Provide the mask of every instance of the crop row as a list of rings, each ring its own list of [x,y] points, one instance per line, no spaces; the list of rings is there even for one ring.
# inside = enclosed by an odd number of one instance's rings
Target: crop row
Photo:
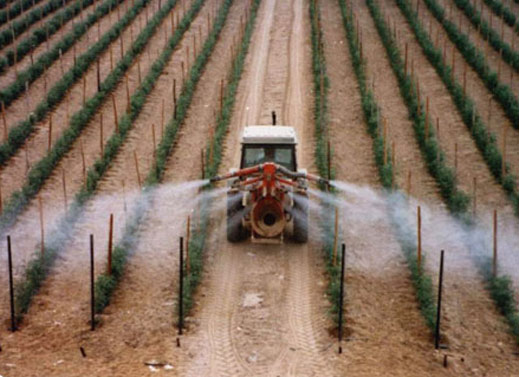
[[[507,163],[504,173],[502,167],[503,157],[496,142],[495,136],[490,133],[482,118],[477,113],[476,106],[468,93],[463,93],[463,88],[455,79],[451,73],[452,67],[446,66],[442,59],[442,52],[435,47],[424,28],[420,25],[420,21],[412,11],[407,3],[402,0],[397,0],[398,3],[414,30],[418,40],[425,54],[438,73],[451,95],[455,104],[487,164],[494,177],[500,182],[511,199],[519,215],[519,190],[516,184],[516,177],[511,174],[510,168]],[[443,18],[444,11],[435,0],[425,0],[430,10],[444,26],[446,31],[451,38],[455,42],[467,61],[472,64],[494,96],[499,99],[506,113],[511,113],[519,115],[519,105],[509,87],[499,83],[495,72],[491,72],[484,62],[484,58],[481,53],[476,53],[474,47],[465,35],[459,32],[455,25]]]
[[[261,0],[252,0],[252,5],[246,20],[241,41],[234,59],[232,63],[222,102],[222,109],[217,117],[215,131],[212,140],[209,140],[205,156],[206,156],[204,176],[213,176],[217,174],[222,160],[224,142],[232,116],[238,87],[243,70],[246,56],[248,51],[257,13]],[[183,312],[185,316],[192,307],[194,292],[200,281],[203,270],[203,258],[209,223],[209,216],[211,208],[211,203],[209,199],[203,198],[200,208],[200,219],[198,223],[195,227],[189,245],[189,266],[190,274],[184,277],[183,288]],[[209,157],[212,150],[212,159]]]
[[[515,128],[519,128],[519,102],[512,90],[508,85],[502,83],[497,72],[491,70],[489,66],[485,60],[485,56],[476,48],[467,35],[459,31],[454,23],[448,20],[445,16],[445,10],[440,6],[436,0],[425,0],[426,4],[436,19],[441,23],[450,39],[457,47],[467,62],[478,74],[489,90],[500,104]],[[464,0],[455,0],[458,6],[461,7],[476,28],[480,28],[481,33],[486,40],[493,46],[495,50],[502,53],[502,58],[516,70],[519,70],[519,54],[514,51],[508,44],[501,40],[500,36],[482,19],[479,11],[475,10],[469,2]]]
[[[441,52],[437,49],[434,46],[418,17],[408,2],[404,0],[395,0],[406,18],[427,57],[436,70],[451,94],[455,103],[463,118],[476,140],[476,144],[480,147],[480,141],[478,137],[485,137],[484,141],[490,142],[491,140],[484,124],[478,115],[474,115],[476,111],[473,101],[468,96],[464,94],[462,88],[453,78],[450,74],[450,68],[445,66],[442,61]],[[489,292],[497,307],[506,318],[514,335],[519,343],[519,315],[510,278],[504,275],[496,276],[489,272],[491,263],[489,259],[485,259],[479,266],[486,281]],[[489,158],[487,154],[483,152],[485,159]],[[515,196],[515,200],[517,203],[517,196]],[[484,245],[479,246],[484,249]]]
[[[516,25],[517,18],[515,14],[506,5],[501,2],[497,0],[483,0],[497,16],[502,17],[509,26],[513,27],[515,32],[519,32],[519,25]]]
[[[46,41],[59,30],[67,22],[77,15],[81,13],[84,8],[94,3],[94,0],[81,0],[81,2],[74,2],[71,6],[66,8],[55,15],[41,27],[38,28],[32,32],[32,34],[25,38],[13,48],[8,50],[4,56],[0,57],[0,74],[4,72],[7,67],[12,66],[23,59],[28,54],[34,50],[42,43]]]
[[[24,32],[32,25],[61,7],[71,0],[51,0],[37,9],[31,10],[26,16],[19,20],[13,21],[8,28],[6,28],[0,32],[0,49],[14,41],[16,37]],[[2,20],[2,16],[0,13],[0,21]],[[28,0],[21,0],[26,1]]]
[[[109,12],[115,6],[124,0],[107,0],[83,21],[76,24],[73,29],[48,51],[41,55],[34,64],[18,74],[16,80],[5,88],[0,91],[0,102],[3,102],[6,109],[10,104],[24,93],[26,86],[32,83],[44,73],[47,68],[51,66],[59,57],[67,51],[87,32],[88,28]],[[78,63],[73,69],[77,69],[85,66],[79,58]],[[90,53],[90,55],[83,54],[81,58],[96,57]],[[98,42],[88,50],[91,51],[100,44]],[[77,79],[81,76],[79,71],[73,75]],[[113,33],[106,33],[104,38],[106,43],[107,35],[113,35]],[[35,116],[39,116],[37,108]],[[52,96],[47,101],[53,101]],[[64,91],[60,88],[59,92]],[[135,9],[134,5],[131,9]]]
[[[366,67],[361,55],[358,34],[355,30],[355,22],[352,8],[348,6],[345,0],[339,0],[340,8],[354,70],[362,100],[362,107],[368,132],[373,140],[373,149],[375,161],[379,171],[379,175],[383,186],[389,190],[398,190],[392,171],[394,167],[390,164],[391,158],[384,163],[384,150],[379,121],[380,117],[379,110],[374,94],[367,84]],[[431,279],[419,266],[416,256],[417,244],[413,241],[417,238],[410,234],[411,225],[393,208],[407,207],[407,200],[399,193],[395,191],[388,200],[388,212],[397,239],[406,258],[411,274],[412,281],[421,312],[427,325],[432,329],[435,324],[435,305]],[[413,84],[406,76],[406,85],[402,86],[399,80],[401,94],[405,99],[411,114],[416,114],[412,118],[414,122],[415,134],[419,139],[421,132],[418,132],[424,124],[418,120],[423,118],[422,110],[418,106],[418,102]],[[378,31],[387,31],[384,27],[385,25],[371,2],[368,0],[368,5],[374,18]],[[394,62],[390,62],[392,66]]]
[[[80,134],[82,130],[93,116],[103,101],[127,70],[140,50],[132,48],[100,85],[100,89],[93,98],[89,99],[80,111],[71,117],[70,124],[53,146],[49,153],[32,167],[28,175],[27,180],[23,187],[12,194],[10,199],[6,203],[0,218],[0,229],[3,229],[13,223],[16,218],[24,209],[29,202],[37,193],[62,157],[68,152],[72,144]],[[97,42],[84,53],[78,61],[56,84],[47,94],[47,98],[38,105],[34,115],[30,115],[10,132],[8,142],[0,146],[0,162],[5,163],[24,142],[34,129],[35,124],[43,119],[52,108],[56,104],[66,95],[66,91],[70,88],[97,58],[100,53],[108,47],[111,42],[117,38],[124,29],[137,15],[149,0],[138,0],[132,8]],[[107,6],[111,3],[119,0],[109,0],[102,6]],[[146,38],[151,34],[147,33]]]
[[[136,92],[131,96],[130,111],[122,116],[118,122],[119,128],[108,140],[105,144],[103,155],[88,170],[86,183],[76,195],[67,213],[59,222],[55,231],[50,234],[46,242],[43,255],[37,252],[27,266],[23,280],[18,283],[16,289],[17,312],[20,317],[28,310],[32,298],[42,284],[59,253],[63,251],[66,241],[71,237],[73,228],[80,216],[87,201],[94,196],[98,184],[119,150],[133,126],[133,122],[141,111],[147,97],[160,74],[164,64],[161,60],[162,54],[153,65],[150,71]],[[51,155],[61,153],[63,149],[70,149],[71,139],[77,137],[80,131],[88,122],[95,113],[109,92],[107,88],[112,89],[137,56],[142,52],[160,24],[173,8],[178,0],[168,0],[159,11],[154,14],[130,47],[123,58],[105,80],[101,87],[101,91],[87,101],[84,107],[72,117],[71,123],[78,127],[67,131],[68,137],[60,139],[64,145],[62,149],[51,152]],[[169,46],[176,46],[189,26],[192,19],[199,9],[204,0],[197,0],[183,18],[169,42]],[[135,7],[142,6],[145,0],[136,1]],[[53,170],[49,162],[46,171]]]
[[[43,0],[19,0],[15,3],[11,3],[7,9],[0,11],[0,26],[11,20],[32,6],[42,1]],[[6,0],[3,1],[6,3]]]
[[[209,58],[228,11],[228,7],[222,6],[219,12],[218,18],[190,70],[177,101],[177,106],[172,119],[167,123],[164,135],[158,147],[155,162],[146,179],[143,189],[143,193],[137,198],[133,213],[126,223],[121,239],[114,248],[111,274],[102,274],[98,276],[95,285],[95,309],[98,314],[109,304],[111,297],[123,274],[127,258],[135,249],[138,239],[136,233],[154,199],[153,192],[155,185],[159,180],[165,167],[166,161],[171,151],[177,133],[187,113],[195,87]],[[196,0],[190,10],[186,14],[174,36],[168,42],[167,46],[155,62],[151,72],[145,80],[152,82],[157,80],[182,37],[180,30],[187,30],[189,26],[203,4],[205,0]]]

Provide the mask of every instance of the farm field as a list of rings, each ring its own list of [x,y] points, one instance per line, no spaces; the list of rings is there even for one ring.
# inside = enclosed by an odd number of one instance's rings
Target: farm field
[[[0,376],[444,376],[519,376],[519,12],[519,4],[508,0],[40,0],[0,1]],[[227,240],[228,184],[208,181],[240,165],[242,132],[247,125],[271,125],[275,114],[277,125],[293,127],[297,135],[296,163],[311,174],[329,179],[331,185],[309,183],[308,242],[295,242],[289,229],[282,243],[231,242]],[[442,281],[439,276],[441,255],[444,259]],[[11,264],[13,291],[9,288]]]

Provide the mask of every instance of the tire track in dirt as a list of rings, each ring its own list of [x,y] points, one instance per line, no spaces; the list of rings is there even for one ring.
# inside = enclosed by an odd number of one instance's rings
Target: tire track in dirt
[[[50,49],[62,39],[64,35],[73,30],[75,24],[80,20],[84,18],[85,19],[91,14],[95,12],[95,10],[99,4],[97,3],[93,3],[83,9],[83,15],[78,14],[74,17],[62,25],[59,30],[49,37],[48,44]],[[10,50],[14,50],[27,38],[32,37],[34,31],[42,27],[56,15],[54,13],[48,15],[43,19],[35,23],[25,31],[17,36],[14,42],[0,49],[0,54],[5,55]],[[14,66],[7,66],[4,71],[0,75],[1,80],[11,83],[16,79],[16,71]],[[30,52],[22,59],[18,61],[16,68],[19,72],[24,70],[31,65]],[[47,42],[43,41],[32,52],[34,61],[37,61],[38,57],[47,51]],[[56,11],[61,12],[66,9],[66,8],[61,8]],[[67,4],[67,8],[69,7],[74,6],[74,4]],[[92,27],[98,27],[95,23]],[[2,88],[6,86],[3,83]]]
[[[467,91],[477,106],[478,112],[495,136],[498,148],[503,154],[503,130],[506,129],[507,134],[506,157],[507,162],[511,164],[512,172],[519,176],[519,132],[515,130],[500,104],[494,100],[492,95],[478,75],[471,67],[467,65],[466,81],[467,83]],[[500,56],[481,37],[477,31],[463,13],[458,8],[454,6],[452,19],[459,19],[460,14],[462,17],[463,25],[462,29],[466,35],[469,28],[468,35],[475,46],[481,46],[480,51],[487,51],[487,64],[497,72]],[[432,22],[433,28],[433,35],[430,35],[431,40],[436,41],[441,36],[440,44],[442,47],[447,39],[449,48],[446,51],[446,61],[451,66],[453,49],[447,34],[436,20],[422,0],[421,8],[425,9],[422,13],[422,24],[428,27]],[[456,48],[455,51],[456,68],[455,74],[459,83],[463,84],[464,67],[465,60]],[[509,79],[514,71],[512,67],[508,66],[504,60],[501,63],[501,82],[510,85]],[[514,78],[515,85],[519,91],[518,82]],[[490,122],[488,121],[489,117],[490,111]],[[519,42],[519,37],[516,37]]]
[[[326,353],[332,359],[337,359],[337,372],[359,376],[381,375],[389,369],[394,376],[420,375],[449,375],[448,371],[442,371],[430,343],[429,332],[417,308],[416,297],[405,260],[386,213],[379,217],[373,213],[366,213],[367,220],[356,219],[354,213],[340,213],[342,237],[347,246],[346,299],[346,341],[343,345],[344,355],[337,355],[335,345]],[[372,141],[367,132],[361,106],[361,100],[353,69],[339,7],[336,0],[328,0],[321,3],[322,26],[327,70],[330,80],[329,98],[330,134],[334,152],[334,163],[337,179],[361,186],[370,186],[375,190],[380,187],[372,150]],[[407,118],[407,109],[398,92],[398,86],[372,20],[364,3],[355,2],[353,8],[362,31],[365,62],[368,72],[368,81],[376,77],[375,96],[391,128],[391,134],[399,140],[397,149],[399,166],[413,169],[414,183],[414,192],[427,201],[440,202],[435,184],[428,175],[415,141],[411,123]],[[379,236],[365,240],[365,234],[375,232]],[[345,195],[344,200],[356,200]],[[348,142],[347,147],[341,147],[344,142]]]
[[[72,270],[80,268],[77,255],[80,250],[88,250],[88,234],[93,233],[105,243],[105,230],[110,210],[116,215],[115,224],[117,225],[114,240],[118,237],[125,215],[123,209],[137,193],[137,183],[128,185],[126,194],[120,195],[122,181],[116,181],[108,175],[99,184],[97,197],[87,204],[82,218],[76,227],[75,236],[63,256],[64,262],[56,266],[56,270],[64,275],[68,269]],[[150,139],[149,143],[142,141],[142,133],[150,131],[148,122],[155,121],[151,117],[161,116],[160,108],[162,102],[155,99],[164,97],[171,92],[171,81],[159,79],[149,96],[128,137],[127,143],[135,143],[141,140],[142,154],[146,156],[152,155],[153,147]],[[23,268],[32,255],[32,251],[39,238],[35,232],[21,240],[21,235],[29,229],[38,229],[38,206],[35,202],[23,216],[23,221],[19,222],[13,232],[19,236],[17,244],[22,251],[14,260],[16,267],[20,269],[19,273],[23,272]],[[192,24],[190,30],[186,32],[182,41],[165,68],[163,74],[169,73],[180,81],[181,75],[179,60],[183,58],[184,49],[186,45],[191,45],[193,34],[199,35],[198,25],[205,25],[208,12],[214,13],[207,3]],[[81,159],[78,142],[72,152],[60,164],[69,164],[66,170],[74,174],[79,187],[82,183]],[[41,194],[45,199],[48,195],[48,203],[53,203],[58,208],[60,204],[60,175],[56,173],[46,185]],[[46,217],[56,221],[61,215],[60,207],[50,214],[51,209],[46,205]],[[120,170],[121,159],[115,159],[107,173]],[[66,285],[66,280],[61,276],[54,276],[48,286],[53,286],[53,282]],[[54,293],[62,293],[64,301],[73,299],[67,295],[67,289],[61,289],[56,288]],[[168,120],[172,115],[173,110],[171,105],[164,112]],[[111,111],[111,103],[106,103],[100,111],[106,112]],[[121,92],[119,96],[125,99],[125,90],[124,85],[120,85]],[[113,190],[109,187],[117,187],[119,195],[112,197]],[[103,265],[104,258],[98,258],[96,266]],[[46,220],[46,229],[51,228],[52,221]],[[147,167],[141,164],[140,168],[144,176]],[[162,46],[163,44],[155,40],[155,45]],[[151,39],[158,37],[163,34],[158,33]],[[146,64],[142,64],[146,70],[150,67]],[[93,143],[92,148],[96,147],[98,141]],[[86,254],[79,254],[83,258],[87,258]],[[135,72],[133,79],[137,81]],[[95,153],[91,158],[96,158]],[[32,228],[27,227],[27,222]],[[209,4],[215,2],[211,0]]]
[[[473,257],[460,236],[463,232],[460,227],[441,211],[427,207],[423,227],[425,236],[424,243],[428,258],[426,268],[432,276],[435,286],[440,250],[444,248],[447,252],[448,265],[446,272],[444,310],[445,333],[449,343],[449,352],[456,362],[454,366],[458,372],[470,375],[484,371],[506,376],[513,368],[513,341],[507,332],[507,328],[485,289],[482,279],[473,264]],[[420,79],[423,96],[429,95],[431,99],[431,112],[434,117],[441,107],[443,114],[451,114],[447,127],[442,127],[442,134],[450,140],[455,140],[454,132],[458,132],[458,137],[467,132],[459,117],[443,85],[423,54],[403,16],[395,3],[385,3],[384,17],[388,16],[401,27],[400,37],[409,44],[415,63],[415,72]],[[462,144],[464,167],[459,167],[459,180],[462,184],[465,170],[473,170],[475,174],[488,175],[488,168],[480,163],[475,164],[480,158],[471,141]],[[487,207],[503,195],[500,186],[488,184],[484,193],[480,190],[478,197]],[[498,199],[502,209],[508,210],[508,204],[502,199]]]
[[[67,376],[101,376],[117,372],[117,376],[142,376],[148,372],[148,367],[143,363],[151,360],[166,361],[177,368],[178,349],[175,344],[176,329],[172,325],[176,323],[175,306],[178,266],[178,236],[183,235],[185,228],[185,219],[193,204],[196,194],[192,189],[178,190],[176,184],[198,179],[200,170],[198,153],[193,153],[192,145],[198,140],[199,147],[204,145],[213,121],[213,110],[219,103],[219,80],[214,80],[215,76],[226,75],[230,64],[230,46],[245,9],[245,3],[236,1],[231,9],[226,24],[195,92],[192,103],[165,174],[165,183],[158,188],[153,206],[139,233],[140,240],[135,253],[131,256],[123,279],[112,300],[102,316],[102,326],[93,333],[85,333],[75,342],[84,347],[91,361],[87,364],[78,362],[81,354],[69,356],[59,370],[67,372]],[[87,315],[88,310],[85,305],[83,314]],[[205,14],[199,19],[205,22]],[[32,368],[36,369],[38,364],[33,364]]]
[[[294,245],[289,242],[281,246],[269,246],[245,243],[233,245],[223,240],[224,226],[220,225],[214,230],[220,232],[216,237],[222,241],[212,245],[210,277],[204,284],[205,296],[201,298],[201,322],[196,334],[184,341],[190,354],[196,352],[199,356],[186,361],[186,375],[272,375],[309,375],[313,373],[329,374],[329,368],[322,363],[318,348],[320,340],[316,339],[323,314],[312,299],[300,301],[301,292],[311,292],[313,287],[312,262],[314,257],[305,258],[313,249]],[[266,0],[262,5],[251,51],[247,61],[247,75],[242,79],[238,93],[238,105],[232,122],[231,141],[239,139],[239,132],[246,123],[270,124],[270,111],[277,108],[280,119],[296,127],[304,145],[312,145],[311,132],[313,128],[310,101],[310,50],[308,42],[309,26],[306,17],[306,1],[278,2]],[[239,154],[238,148],[226,150],[224,162],[227,168],[236,161]],[[251,294],[260,298],[261,303],[249,307],[242,301]],[[229,285],[219,280],[232,272],[238,276],[231,276]],[[218,339],[211,338],[214,322],[218,325],[217,331]],[[307,154],[312,151],[306,147],[304,160],[311,161]],[[263,88],[256,86],[256,80],[264,80]],[[222,298],[220,291],[225,285],[226,291]],[[260,72],[266,72],[265,80],[261,76]],[[214,339],[209,347],[207,339]],[[292,22],[286,22],[292,16]],[[251,121],[250,113],[254,114]],[[204,357],[208,353],[212,356]]]

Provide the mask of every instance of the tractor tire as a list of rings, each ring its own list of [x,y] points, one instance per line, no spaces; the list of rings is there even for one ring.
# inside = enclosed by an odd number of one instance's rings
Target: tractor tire
[[[306,243],[308,240],[308,197],[304,195],[294,195],[293,228],[293,238],[296,243]]]
[[[240,213],[243,215],[244,213],[244,208],[242,204],[242,200],[243,194],[238,192],[239,193],[228,193],[227,198],[227,240],[230,242],[237,242],[241,241],[245,239],[247,235],[245,230],[242,224]]]

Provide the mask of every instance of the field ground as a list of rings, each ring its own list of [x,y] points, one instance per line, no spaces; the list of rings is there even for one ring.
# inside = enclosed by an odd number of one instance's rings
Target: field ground
[[[221,31],[189,99],[187,110],[164,162],[159,184],[149,191],[152,198],[137,231],[130,236],[133,246],[108,306],[98,316],[97,330],[90,331],[89,234],[95,234],[95,275],[98,280],[107,269],[108,219],[114,214],[114,243],[124,244],[123,236],[160,156],[157,146],[167,141],[176,121],[174,98],[186,99],[197,64],[219,13],[229,0],[177,0],[165,17],[160,16],[166,0],[150,0],[98,57],[99,73],[94,62],[81,74],[0,168],[0,201],[5,207],[17,192],[27,189],[29,172],[50,154],[70,127],[72,115],[84,110],[84,101],[97,96],[97,76],[107,81],[114,70],[125,70],[60,158],[56,160],[35,194],[29,197],[12,224],[0,229],[0,234],[12,236],[14,279],[19,284],[40,251],[41,199],[46,237],[67,236],[16,332],[10,332],[7,254],[4,240],[0,246],[0,376],[246,376],[519,376],[519,341],[492,298],[477,261],[492,258],[492,211],[498,212],[498,275],[510,278],[511,309],[519,327],[518,307],[519,291],[519,210],[489,167],[444,81],[425,53],[396,0],[260,0],[229,123],[223,139],[220,174],[238,165],[241,133],[246,124],[271,124],[271,112],[276,111],[278,124],[294,126],[298,136],[298,165],[318,175],[317,153],[322,153],[315,117],[316,90],[314,84],[312,22],[320,29],[319,47],[326,65],[326,112],[324,138],[330,141],[333,171],[340,188],[333,199],[339,204],[339,239],[347,246],[342,354],[338,353],[337,330],[329,293],[330,279],[327,255],[323,252],[321,200],[331,195],[311,189],[309,242],[269,245],[226,241],[225,184],[206,192],[212,203],[203,254],[203,273],[181,336],[177,335],[179,237],[186,235],[187,216],[195,225],[200,218],[202,151],[211,152],[223,85],[230,85],[231,71],[242,42],[242,33],[257,0],[232,0]],[[477,183],[477,208],[470,226],[451,213],[419,144],[410,111],[369,7],[373,2],[393,28],[401,59],[408,48],[409,66],[419,83],[422,102],[427,101],[446,166],[456,172],[455,185],[469,195],[468,214],[473,213],[474,178]],[[519,132],[478,73],[469,66],[427,6],[427,0],[418,0],[420,20],[438,46],[447,46],[444,62],[458,66],[452,77],[460,83],[467,79],[467,93],[490,131],[495,133],[497,151],[504,154],[519,184]],[[0,118],[0,136],[17,127],[74,65],[74,54],[81,56],[131,10],[137,1],[124,0],[96,23],[5,109],[4,120]],[[403,207],[383,187],[363,109],[363,100],[341,12],[341,4],[351,8],[362,50],[363,68],[394,156],[394,182],[402,195],[409,195]],[[425,263],[420,273],[431,278],[431,289],[436,300],[440,249],[446,251],[442,323],[442,349],[434,350],[433,334],[420,311],[418,296],[403,248],[402,231],[390,213],[396,209],[405,223],[404,236],[416,242],[416,206],[421,206]],[[517,72],[479,34],[453,0],[436,0],[454,21],[487,56],[487,64],[518,94]],[[96,181],[92,194],[80,210],[71,229],[56,228],[85,186],[85,172]],[[33,51],[34,60],[43,55],[101,2],[96,1]],[[32,62],[29,55],[0,74],[0,90],[7,89]],[[157,70],[163,51],[184,21],[187,26],[156,80],[143,92]],[[0,50],[3,55],[53,16],[52,12]],[[156,16],[160,19],[141,51],[136,41]],[[473,0],[485,19],[490,20],[488,1]],[[505,25],[502,38],[511,45],[514,31]],[[318,7],[319,23],[310,16],[311,1]],[[512,1],[495,0],[518,12],[519,6]],[[131,125],[123,135],[118,127],[121,120]],[[493,14],[493,27],[501,34],[499,18]],[[122,143],[112,154],[105,152],[115,142]],[[49,125],[51,117],[53,126],[49,151]],[[488,255],[477,254],[488,245]],[[101,158],[109,159],[103,171]]]

